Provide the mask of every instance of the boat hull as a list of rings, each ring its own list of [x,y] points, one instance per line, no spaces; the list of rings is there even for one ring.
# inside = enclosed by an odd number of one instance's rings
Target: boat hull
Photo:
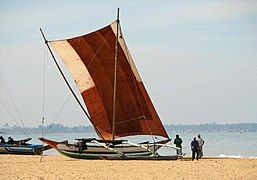
[[[104,159],[117,158],[121,157],[123,160],[122,156],[116,153],[93,153],[81,152],[83,153],[67,151],[60,149],[56,150],[61,154],[68,157],[72,158],[81,159]],[[125,156],[127,157],[131,156],[132,157],[138,156],[139,157],[145,156],[144,157],[152,155],[152,153],[148,152],[143,152],[141,153],[134,153],[126,154],[125,152]]]
[[[34,145],[30,144],[25,145],[7,144],[0,144],[0,154],[11,154],[28,155],[41,155],[43,151],[51,148],[51,146]]]
[[[145,148],[132,146],[128,145],[117,145],[113,147],[112,147],[116,152],[113,151],[102,146],[92,145],[88,145],[85,149],[81,150],[79,148],[76,144],[69,144],[62,142],[58,142],[46,139],[44,139],[40,138],[40,140],[54,148],[61,154],[68,157],[72,158],[83,159],[103,159],[125,157],[144,157],[151,156],[153,153]],[[119,152],[121,153],[116,153]]]

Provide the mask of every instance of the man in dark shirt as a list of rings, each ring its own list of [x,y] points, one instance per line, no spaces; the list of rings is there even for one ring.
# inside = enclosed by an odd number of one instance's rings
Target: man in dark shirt
[[[8,142],[6,143],[10,144],[14,144],[14,139],[12,137],[8,137]]]
[[[191,143],[192,156],[192,160],[196,159],[195,158],[195,154],[196,156],[197,161],[199,156],[199,155],[198,151],[199,153],[198,148],[199,150],[199,145],[197,139],[196,141],[196,137],[194,137],[193,141]]]
[[[0,136],[0,143],[5,144],[6,143],[4,138],[2,137],[4,136]]]
[[[174,138],[174,144],[175,144],[177,148],[181,148],[179,149],[177,149],[177,155],[182,155],[182,145],[181,145],[183,141],[182,140],[177,133],[175,140]]]

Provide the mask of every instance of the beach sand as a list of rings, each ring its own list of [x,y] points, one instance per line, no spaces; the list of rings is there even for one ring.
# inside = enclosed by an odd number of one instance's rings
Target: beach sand
[[[98,179],[173,179],[257,179],[257,159],[242,158],[238,159],[217,159],[219,158],[211,159],[201,159],[198,161],[183,160],[169,161],[127,161],[94,160],[81,160],[68,158],[61,156],[44,156],[42,162],[40,162],[40,156],[5,155],[0,155],[0,180],[19,179]]]

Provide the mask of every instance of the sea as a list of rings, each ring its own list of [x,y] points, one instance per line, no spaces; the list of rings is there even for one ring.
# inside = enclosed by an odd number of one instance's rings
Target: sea
[[[173,142],[176,134],[179,134],[183,141],[182,146],[182,151],[185,156],[191,156],[190,142],[200,133],[205,142],[203,149],[204,156],[219,157],[248,158],[257,158],[257,132],[236,132],[232,131],[230,132],[199,132],[201,133],[185,132],[177,133],[175,132],[169,133],[169,136],[172,140],[167,144],[174,145]],[[52,133],[48,132],[44,137],[47,138],[58,141],[68,140],[69,142],[74,143],[76,138],[95,138],[98,136],[94,133]],[[136,136],[126,138],[131,142],[136,143],[148,141],[153,142],[153,138],[149,136]],[[159,150],[159,155],[173,155],[177,152],[174,149],[165,147]],[[43,143],[37,139],[43,135],[39,133],[37,134],[29,134],[32,139],[29,143],[39,144]],[[4,134],[4,138],[7,139],[9,135],[15,139],[19,139],[28,138],[23,134]],[[60,155],[53,149],[44,152],[45,155],[58,156]],[[154,138],[156,142],[163,139],[159,138]]]

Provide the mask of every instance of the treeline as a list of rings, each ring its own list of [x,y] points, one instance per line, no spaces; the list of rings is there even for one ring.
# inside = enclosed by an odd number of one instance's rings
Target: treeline
[[[165,125],[165,129],[169,132],[175,132],[173,131],[180,132],[257,132],[257,123],[247,123],[229,124],[207,123],[208,124],[204,124],[184,125],[183,124],[177,125]],[[93,133],[95,132],[93,126],[89,125],[90,126],[75,126],[73,127],[65,126],[61,124],[53,124],[50,126],[46,126],[43,128],[44,132],[48,130],[48,133]],[[29,133],[40,133],[42,132],[42,127],[43,126],[22,128],[18,126],[14,126],[10,127],[4,127],[0,128],[0,134],[5,133],[20,133],[26,130]]]
[[[170,131],[189,132],[231,132],[235,131],[242,132],[257,132],[257,123],[246,123],[228,124],[209,123],[205,124],[201,124],[187,125],[179,124],[181,125],[165,125],[166,130]]]
[[[61,124],[53,124],[50,126],[44,126],[43,129],[44,132],[48,131],[48,133],[94,133],[94,129],[93,126],[75,126],[73,127],[65,126]],[[7,132],[8,133],[20,133],[24,131],[26,131],[29,133],[41,133],[42,131],[42,126],[34,127],[28,127],[22,128],[19,126],[13,126],[11,127],[6,127],[0,128],[0,134],[1,132],[3,133]]]

